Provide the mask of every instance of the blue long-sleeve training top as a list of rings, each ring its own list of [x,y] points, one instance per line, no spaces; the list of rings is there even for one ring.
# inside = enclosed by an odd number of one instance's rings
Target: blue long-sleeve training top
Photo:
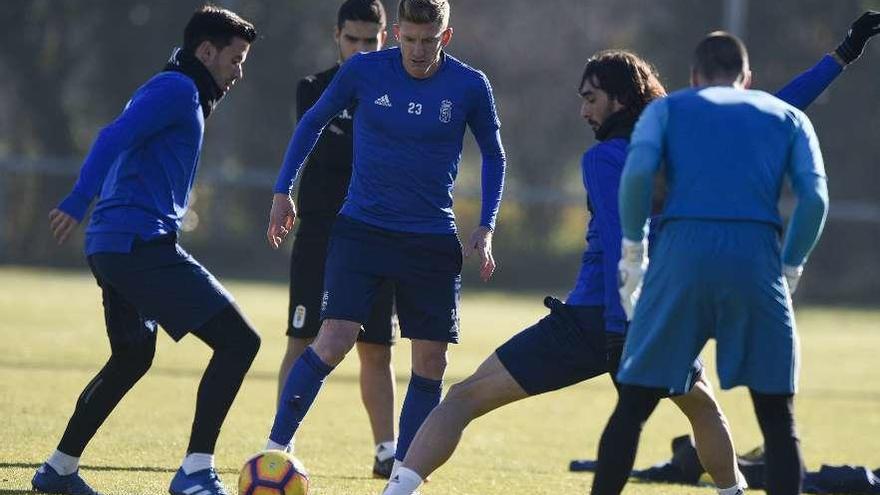
[[[590,206],[590,217],[586,235],[587,247],[583,254],[581,267],[574,287],[568,295],[566,302],[573,305],[604,305],[606,330],[613,332],[623,332],[625,328],[625,315],[618,296],[617,266],[620,256],[620,240],[622,236],[618,206],[618,192],[621,176],[626,159],[629,139],[617,138],[594,145],[584,155],[582,161],[582,175]],[[840,74],[843,68],[832,56],[826,54],[818,63],[796,77],[776,93],[777,97],[803,110],[811,104]],[[652,219],[651,235],[657,231],[659,216]]]
[[[828,204],[826,175],[817,137],[809,120],[803,112],[773,96],[759,91],[717,86],[683,90],[651,103],[642,114],[633,133],[621,182],[619,202],[623,236],[637,241],[643,237],[643,228],[649,213],[653,178],[664,160],[669,192],[662,216],[663,221],[679,219],[700,219],[724,221],[749,221],[769,223],[781,230],[783,226],[778,209],[778,200],[784,178],[789,177],[798,201],[783,244],[782,262],[788,265],[802,265],[815,244],[823,226]]]
[[[404,69],[399,48],[376,52],[357,54],[342,66],[319,100],[301,119],[290,142],[274,190],[277,194],[288,192],[326,124],[344,109],[357,105],[354,120],[354,164],[349,191],[340,213],[372,225],[390,230],[417,233],[455,233],[452,192],[460,161],[465,128],[470,127],[482,154],[482,204],[480,224],[494,229],[501,197],[505,167],[505,157],[499,134],[500,127],[489,82],[482,73],[445,54],[436,73],[425,79],[412,78]]]
[[[195,83],[183,73],[166,71],[156,75],[137,90],[121,114],[100,132],[81,168],[79,177],[72,191],[59,205],[59,209],[81,221],[94,198],[101,194],[86,230],[85,250],[87,255],[99,252],[129,252],[135,237],[146,240],[162,235],[176,232],[187,209],[189,196],[195,178],[204,130],[204,120]]]

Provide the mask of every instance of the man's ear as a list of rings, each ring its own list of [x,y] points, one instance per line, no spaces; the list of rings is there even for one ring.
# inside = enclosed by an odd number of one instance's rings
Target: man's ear
[[[209,41],[205,40],[196,48],[195,53],[195,57],[201,61],[205,65],[209,65],[214,59],[217,55],[218,51],[216,47]]]
[[[445,47],[446,46],[451,42],[453,35],[453,28],[451,27],[447,27],[443,32],[441,35],[441,46]]]
[[[749,89],[751,88],[752,80],[752,74],[751,70],[746,70],[743,76],[743,82],[742,80],[743,88],[745,89]]]

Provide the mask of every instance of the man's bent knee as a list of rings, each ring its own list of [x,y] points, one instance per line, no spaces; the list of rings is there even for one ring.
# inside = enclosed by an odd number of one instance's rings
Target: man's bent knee
[[[361,329],[360,323],[343,320],[335,320],[329,319],[324,321],[317,337],[311,346],[320,359],[326,364],[330,366],[335,366],[339,364],[355,344],[358,335]]]
[[[358,342],[357,347],[362,366],[373,369],[384,369],[390,366],[391,362],[391,347],[385,345],[362,342]]]

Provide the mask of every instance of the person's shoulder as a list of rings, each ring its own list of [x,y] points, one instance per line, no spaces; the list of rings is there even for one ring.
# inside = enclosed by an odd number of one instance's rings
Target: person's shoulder
[[[449,54],[445,54],[446,61],[449,65],[449,70],[458,76],[466,78],[481,85],[489,85],[489,81],[484,72],[464,62]]]
[[[594,163],[617,164],[622,165],[626,158],[628,140],[623,138],[615,138],[599,142],[592,146],[584,153],[583,160],[583,164]]]
[[[324,88],[329,85],[330,82],[339,70],[339,65],[334,65],[334,66],[323,71],[308,75],[299,80],[298,85],[301,87],[309,87]]]
[[[195,82],[188,76],[180,72],[172,71],[162,71],[150,78],[138,89],[137,94],[142,95],[147,95],[158,96],[164,99],[193,102],[198,106],[199,98],[199,92]]]
[[[141,88],[160,91],[165,91],[177,93],[197,93],[197,87],[194,81],[188,76],[180,72],[174,71],[162,71],[150,78]]]
[[[364,65],[380,64],[395,60],[401,56],[399,48],[393,47],[371,52],[360,52],[354,55],[348,60],[347,64]]]
[[[805,122],[809,124],[809,120],[805,112],[793,105],[770,93],[760,90],[748,90],[744,91],[752,104],[762,112],[781,116],[790,121],[793,125],[802,126]]]

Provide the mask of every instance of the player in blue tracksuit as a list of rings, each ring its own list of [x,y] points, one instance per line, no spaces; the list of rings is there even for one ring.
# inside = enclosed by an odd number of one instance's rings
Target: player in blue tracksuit
[[[620,259],[621,230],[618,211],[618,190],[631,132],[637,118],[647,103],[665,94],[650,65],[629,52],[610,51],[597,54],[588,61],[581,83],[582,115],[594,129],[598,143],[583,155],[582,170],[590,218],[586,236],[587,244],[576,283],[564,304],[552,298],[544,300],[551,311],[548,316],[500,346],[472,376],[455,385],[426,421],[413,443],[396,480],[391,480],[383,495],[411,495],[426,476],[441,466],[452,454],[464,429],[470,421],[492,410],[518,400],[574,384],[617,369],[626,332],[626,315],[618,293],[617,266]],[[676,395],[672,399],[688,417],[693,427],[701,460],[719,486],[738,488],[734,451],[725,419],[714,397],[711,386],[701,373],[702,363],[695,360],[689,372],[697,381],[687,394]],[[803,106],[809,105],[841,73],[842,65],[830,55],[783,87],[779,94]]]
[[[256,35],[253,25],[229,10],[206,5],[195,12],[185,28],[183,48],[176,50],[165,69],[138,89],[117,119],[101,131],[83,165],[73,190],[50,215],[50,227],[61,244],[82,220],[95,197],[99,197],[86,232],[85,253],[102,293],[105,319],[112,352],[108,362],[83,391],[58,447],[33,478],[32,485],[39,492],[75,495],[96,494],[78,474],[79,459],[88,442],[129,389],[149,370],[154,355],[159,324],[176,341],[191,332],[214,351],[200,383],[188,451],[168,490],[173,495],[223,495],[227,493],[214,469],[213,454],[220,428],[259,347],[260,338],[233,303],[232,297],[207,270],[177,244],[177,236],[193,186],[207,117],[225,93],[242,75],[242,67]]]
[[[316,339],[295,362],[284,387],[268,446],[285,450],[327,376],[353,346],[364,322],[368,319],[376,291],[384,281],[393,281],[402,336],[411,339],[413,352],[412,375],[401,413],[396,458],[402,459],[415,432],[440,399],[447,346],[459,339],[458,306],[462,257],[452,210],[452,189],[459,163],[464,133],[469,126],[482,152],[483,202],[480,222],[464,251],[478,250],[484,281],[492,275],[491,235],[500,201],[505,161],[491,89],[486,76],[442,51],[453,35],[448,25],[449,5],[445,0],[401,0],[398,9],[398,24],[393,28],[401,47],[356,55],[343,65],[317,103],[301,118],[290,144],[276,184],[268,234],[270,244],[277,248],[292,226],[296,214],[287,192],[327,122],[344,109],[358,105],[354,117],[354,162],[348,194],[332,230],[325,271],[321,329]]]
[[[621,296],[626,306],[632,304],[644,273],[644,286],[634,312],[617,377],[621,385],[618,404],[602,436],[592,494],[619,494],[631,469],[641,428],[662,396],[687,391],[691,383],[690,366],[710,337],[717,340],[718,371],[722,388],[744,385],[749,387],[765,441],[767,460],[767,492],[772,495],[799,493],[802,467],[794,427],[792,404],[798,369],[797,342],[790,293],[795,289],[805,260],[821,234],[827,209],[827,189],[821,153],[810,121],[800,110],[764,92],[747,90],[751,76],[746,49],[736,37],[721,32],[711,34],[696,47],[692,72],[692,89],[682,90],[646,107],[632,136],[620,190],[620,215],[623,234],[620,268]],[[662,227],[652,248],[650,265],[645,255],[644,228],[650,209],[653,179],[663,161],[669,189],[661,219]],[[798,201],[780,251],[779,236],[783,226],[777,207],[782,183],[788,177]]]

